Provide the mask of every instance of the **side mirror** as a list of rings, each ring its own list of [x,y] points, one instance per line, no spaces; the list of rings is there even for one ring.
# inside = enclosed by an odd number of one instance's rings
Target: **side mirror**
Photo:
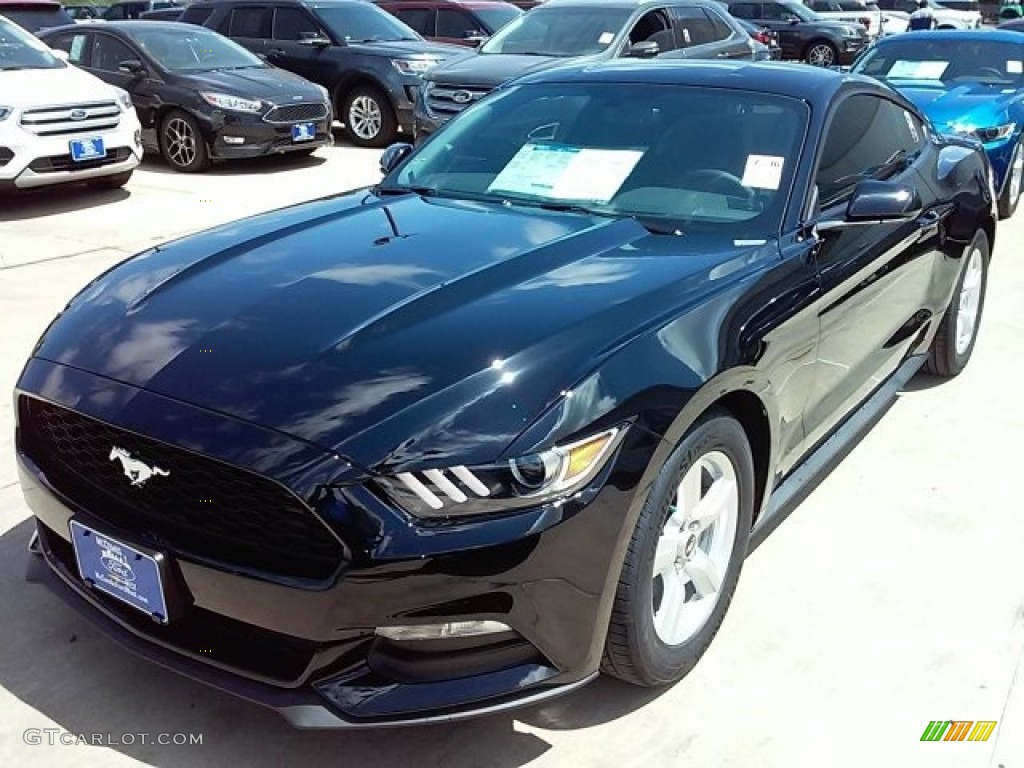
[[[413,150],[413,145],[406,143],[396,143],[387,147],[382,154],[379,164],[380,171],[385,176],[398,166]]]
[[[786,21],[791,25],[797,25],[800,21],[799,17],[793,16],[787,16]]]
[[[141,61],[137,59],[131,59],[129,60],[121,61],[118,66],[118,71],[123,74],[132,75],[138,77],[143,75],[146,73],[146,69]]]
[[[819,222],[817,226],[819,231],[828,231],[881,222],[910,220],[919,215],[924,207],[916,188],[898,182],[865,180],[858,183],[846,208],[845,220]]]
[[[315,33],[303,32],[297,42],[300,46],[317,47],[325,47],[330,46],[331,42],[330,39],[319,33]]]
[[[626,57],[643,59],[656,57],[660,51],[660,47],[658,43],[654,41],[642,41],[632,44],[626,51]]]
[[[483,33],[476,31],[467,31],[464,37],[465,41],[471,44],[475,47],[477,47],[488,40],[489,36]]]
[[[61,49],[55,49],[51,48],[50,51],[53,56],[60,60],[64,62],[68,62],[70,57],[68,52]]]

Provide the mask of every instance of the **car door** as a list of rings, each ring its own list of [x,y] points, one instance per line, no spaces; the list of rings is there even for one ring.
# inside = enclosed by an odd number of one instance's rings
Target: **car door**
[[[149,67],[146,71],[135,74],[131,74],[120,71],[120,65],[125,62],[134,60],[144,64],[147,60],[134,44],[99,30],[93,33],[91,46],[92,50],[88,65],[83,68],[103,80],[127,91],[130,95],[143,128],[148,129],[153,127],[156,111],[161,102],[158,95],[158,89],[162,83],[158,74]]]
[[[258,55],[266,55],[271,32],[272,20],[272,6],[254,5],[235,6],[224,18],[216,30]]]
[[[806,40],[800,19],[781,4],[772,2],[763,2],[761,6],[761,24],[777,32],[780,47],[783,53],[784,58],[800,58]]]
[[[329,39],[327,33],[312,15],[303,8],[292,6],[278,6],[273,9],[273,18],[271,39],[266,50],[267,59],[275,65],[293,72],[309,80],[327,85],[326,78],[323,71],[325,67],[323,59],[329,46],[323,45],[311,45],[301,41],[316,38]]]
[[[892,180],[911,186],[919,193],[924,207],[921,215],[911,220],[857,225],[825,232],[813,228],[814,258],[823,295],[819,311],[821,330],[816,373],[804,417],[810,447],[823,438],[852,410],[897,369],[931,317],[929,289],[936,262],[941,258],[939,231],[953,207],[939,205],[920,168],[932,159],[933,148],[926,128],[909,110],[874,92],[847,96],[834,107],[828,122],[814,177],[819,203],[810,221],[844,220],[846,206],[858,181],[867,179]]]

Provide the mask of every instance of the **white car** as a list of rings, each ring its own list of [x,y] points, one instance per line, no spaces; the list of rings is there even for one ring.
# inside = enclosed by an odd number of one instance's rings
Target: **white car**
[[[910,14],[919,8],[918,0],[876,0],[884,16],[883,34],[888,35],[907,31]],[[928,0],[929,5],[936,19],[936,28],[953,29],[980,29],[982,22],[982,17],[979,11],[971,11],[955,10],[944,6],[936,0]]]
[[[98,186],[119,187],[125,184],[142,158],[141,127],[128,93],[68,64],[64,53],[54,51],[22,28],[0,15],[0,189],[18,189],[82,181]]]
[[[859,24],[863,25],[872,39],[882,35],[882,22],[883,16],[877,4],[872,0],[868,2],[864,0],[811,0],[808,4],[818,15],[832,20]]]

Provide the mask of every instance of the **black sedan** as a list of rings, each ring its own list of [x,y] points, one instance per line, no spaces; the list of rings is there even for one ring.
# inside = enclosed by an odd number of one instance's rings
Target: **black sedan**
[[[496,711],[574,690],[603,671],[637,685],[656,686],[679,680],[696,665],[723,621],[747,552],[761,541],[919,368],[953,377],[969,363],[981,319],[996,217],[992,177],[983,153],[969,140],[936,135],[912,104],[873,79],[774,63],[621,62],[553,70],[519,79],[463,113],[417,149],[397,144],[383,155],[384,180],[372,188],[294,206],[152,248],[103,274],[72,300],[41,338],[16,385],[20,481],[37,523],[31,579],[46,582],[112,635],[154,661],[278,710],[299,727],[345,727],[445,720]]]
[[[308,154],[331,143],[332,110],[327,90],[298,76],[272,66],[222,35],[195,25],[171,22],[133,20],[114,22],[88,22],[49,30],[39,35],[49,46],[68,52],[70,62],[129,92],[143,127],[143,139],[148,149],[158,151],[173,169],[182,172],[201,172],[215,161],[284,153]]]

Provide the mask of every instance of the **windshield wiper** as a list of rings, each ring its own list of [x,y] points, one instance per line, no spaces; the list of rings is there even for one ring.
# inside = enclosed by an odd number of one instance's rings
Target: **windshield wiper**
[[[438,190],[432,187],[427,186],[407,185],[399,185],[385,186],[379,185],[374,188],[374,193],[380,195],[414,194],[426,197],[435,197],[439,195]]]

